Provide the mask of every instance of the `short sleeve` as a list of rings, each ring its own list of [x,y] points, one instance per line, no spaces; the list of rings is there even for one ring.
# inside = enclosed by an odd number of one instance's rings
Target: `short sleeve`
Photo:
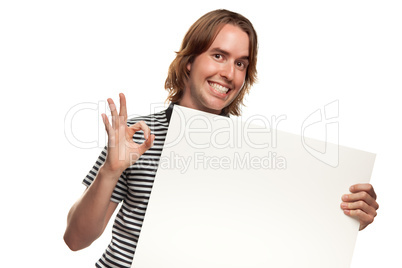
[[[118,203],[119,203],[126,198],[127,192],[127,181],[126,172],[124,171],[121,175],[116,185],[111,197],[111,201]],[[88,188],[95,179],[98,173],[100,168],[104,163],[106,159],[107,151],[107,147],[105,146],[95,163],[91,170],[89,172],[84,179],[82,183]]]

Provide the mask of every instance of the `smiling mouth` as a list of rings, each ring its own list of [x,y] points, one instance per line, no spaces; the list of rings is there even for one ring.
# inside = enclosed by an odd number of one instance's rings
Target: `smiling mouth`
[[[208,82],[209,85],[218,92],[222,94],[226,94],[229,90],[230,92],[230,88],[225,87],[219,84],[212,82]]]

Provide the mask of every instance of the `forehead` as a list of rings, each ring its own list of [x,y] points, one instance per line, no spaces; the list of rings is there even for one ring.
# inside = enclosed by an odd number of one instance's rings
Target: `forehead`
[[[243,31],[240,27],[229,24],[225,24],[219,32],[211,45],[208,50],[212,50],[218,48],[228,52],[234,56],[238,57],[242,57],[249,56],[249,37],[247,33]]]

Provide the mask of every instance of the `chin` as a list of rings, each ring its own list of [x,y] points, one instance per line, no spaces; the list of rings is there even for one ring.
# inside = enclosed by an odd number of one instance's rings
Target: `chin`
[[[214,113],[220,114],[221,112],[227,105],[226,105],[223,103],[218,103],[215,101],[213,102],[209,102],[205,107],[209,110],[215,111]]]

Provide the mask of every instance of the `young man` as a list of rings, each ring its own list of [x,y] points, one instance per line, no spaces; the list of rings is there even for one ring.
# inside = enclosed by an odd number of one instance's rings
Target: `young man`
[[[134,254],[163,146],[172,110],[172,105],[165,111],[144,117],[127,120],[126,101],[124,95],[120,93],[120,109],[119,114],[113,101],[108,99],[112,117],[111,124],[105,114],[102,115],[108,135],[108,145],[99,157],[95,165],[83,182],[87,187],[81,198],[74,204],[69,213],[67,226],[64,238],[68,246],[73,250],[79,250],[88,246],[102,234],[119,202],[124,201],[113,226],[113,238],[108,248],[96,264],[97,267],[130,267]],[[225,10],[215,10],[204,15],[192,25],[183,40],[181,48],[171,65],[165,87],[169,92],[168,100],[186,107],[216,114],[231,115],[240,115],[240,108],[244,96],[256,79],[257,36],[251,23],[242,15]],[[351,194],[344,195],[341,206],[346,214],[358,218],[361,230],[373,221],[378,207],[374,190],[370,184],[360,184],[350,187]],[[137,133],[139,129],[143,131],[143,136]]]

